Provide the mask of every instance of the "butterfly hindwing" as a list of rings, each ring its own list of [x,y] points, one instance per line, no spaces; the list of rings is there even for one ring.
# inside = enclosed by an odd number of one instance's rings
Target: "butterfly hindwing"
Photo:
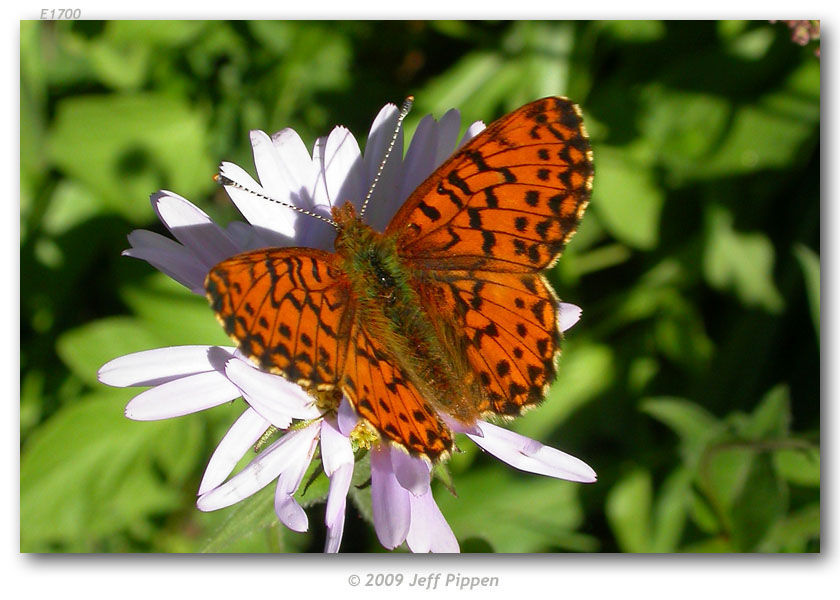
[[[461,338],[453,345],[463,352],[480,386],[482,396],[477,409],[478,414],[487,412],[508,416],[517,416],[524,407],[541,402],[555,374],[555,361],[561,335],[557,321],[557,300],[552,289],[541,275],[524,273],[502,273],[475,271],[441,271],[426,273],[419,288],[421,301],[429,314],[448,314],[455,334]]]
[[[576,229],[589,200],[593,172],[590,146],[578,107],[565,98],[546,98],[526,105],[493,123],[452,156],[412,193],[385,231],[398,234],[398,253],[418,268],[443,269],[478,269],[499,272],[532,272],[544,269],[554,261]]]
[[[350,283],[345,274],[336,266],[334,254],[306,248],[269,248],[239,254],[218,264],[209,272],[205,284],[209,301],[228,335],[236,341],[241,351],[264,370],[279,374],[306,387],[334,386],[343,372],[349,332],[354,316]]]
[[[341,387],[350,399],[360,416],[364,417],[384,437],[400,445],[412,454],[426,456],[433,460],[450,451],[452,446],[452,438],[448,428],[440,419],[432,407],[424,400],[422,395],[381,341],[371,337],[360,322],[354,330]]]

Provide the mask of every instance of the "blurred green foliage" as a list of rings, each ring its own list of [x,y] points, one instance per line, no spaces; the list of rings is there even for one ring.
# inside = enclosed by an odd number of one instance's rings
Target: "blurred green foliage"
[[[26,552],[221,551],[319,551],[323,544],[323,504],[310,507],[310,534],[290,533],[273,519],[270,489],[235,507],[205,515],[194,508],[195,494],[206,460],[242,405],[227,406],[166,422],[142,423],[125,420],[121,410],[135,392],[98,385],[95,372],[105,361],[129,352],[167,345],[226,342],[206,304],[141,261],[119,257],[129,231],[140,227],[162,232],[147,199],[162,187],[192,199],[223,223],[236,216],[211,178],[220,159],[251,167],[248,130],[294,127],[308,143],[343,122],[363,140],[378,108],[413,93],[418,102],[406,125],[409,133],[423,114],[459,107],[466,121],[490,120],[539,96],[565,94],[581,104],[596,152],[594,199],[578,234],[550,276],[562,297],[583,307],[583,319],[567,334],[559,377],[545,404],[515,423],[515,429],[586,459],[599,473],[599,483],[585,486],[519,473],[464,443],[442,479],[436,498],[465,551],[741,552],[818,551],[820,527],[820,339],[819,188],[820,64],[812,49],[795,46],[785,25],[760,22],[21,22],[21,258],[21,549]],[[356,490],[342,546],[346,551],[381,551]],[[305,503],[323,495],[322,479],[299,493]],[[364,465],[355,482],[365,484]]]

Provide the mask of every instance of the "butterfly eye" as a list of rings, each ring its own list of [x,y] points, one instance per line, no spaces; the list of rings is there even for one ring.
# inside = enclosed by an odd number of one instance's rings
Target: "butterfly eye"
[[[381,272],[378,274],[380,283],[384,286],[388,287],[392,287],[395,283],[394,279],[391,275],[386,272]]]
[[[373,252],[369,256],[370,264],[375,277],[382,286],[386,288],[392,288],[396,285],[396,281],[393,275],[382,263],[380,256]]]

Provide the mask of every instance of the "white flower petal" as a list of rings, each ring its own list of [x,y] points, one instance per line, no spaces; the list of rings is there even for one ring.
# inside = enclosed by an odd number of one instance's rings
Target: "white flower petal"
[[[328,477],[332,477],[334,472],[341,467],[347,464],[353,465],[354,461],[354,457],[352,447],[349,438],[341,433],[338,428],[338,424],[334,417],[325,417],[321,426],[321,458],[323,462],[323,468],[325,473]]]
[[[398,196],[401,205],[408,197],[434,170],[438,137],[437,132],[437,124],[432,115],[426,115],[418,124],[405,156]]]
[[[410,500],[411,504],[411,524],[406,541],[412,552],[419,553],[433,552],[440,553],[458,553],[460,549],[456,538],[433,498],[431,491],[421,496],[412,496]]]
[[[218,370],[233,354],[234,348],[228,347],[195,345],[187,346],[168,347],[138,352],[122,356],[110,361],[101,367],[98,373],[99,380],[103,383],[116,387],[143,386],[152,386],[167,382],[173,379],[204,372]]]
[[[418,496],[422,495],[429,491],[430,481],[430,465],[421,459],[413,457],[397,448],[392,448],[391,453],[391,457],[393,472],[402,487],[410,491],[413,495]]]
[[[254,445],[271,425],[269,421],[260,416],[253,408],[247,408],[233,424],[217,446],[206,467],[198,492],[199,496],[208,492],[222,483],[228,477],[239,461]]]
[[[233,357],[225,364],[225,373],[233,384],[240,390],[245,400],[274,425],[281,429],[287,428],[293,419],[308,419],[320,416],[312,398],[299,386],[280,376],[266,373],[255,368],[248,361]]]
[[[330,478],[330,486],[325,514],[325,522],[328,527],[332,528],[339,524],[343,526],[346,498],[352,478],[354,467],[354,463],[346,463],[336,470]]]
[[[194,293],[204,295],[203,283],[208,271],[207,267],[195,257],[193,253],[182,245],[169,238],[153,232],[142,230],[136,230],[129,234],[128,239],[132,247],[123,251],[122,255],[140,259],[148,262],[153,266],[189,289]]]
[[[353,473],[353,462],[343,465],[336,470],[330,478],[330,483],[325,514],[325,522],[327,529],[325,552],[330,553],[338,552],[343,535],[346,507],[346,499]]]
[[[438,126],[438,137],[435,151],[434,168],[440,166],[455,151],[460,127],[460,112],[456,109],[450,109],[440,118]]]
[[[448,415],[442,414],[441,416],[445,423],[456,433],[466,433],[478,436],[479,437],[483,437],[483,433],[477,423],[470,425],[466,425],[460,422]]]
[[[152,204],[158,215],[176,239],[194,253],[197,259],[209,269],[217,263],[238,253],[239,249],[224,231],[210,219],[206,213],[179,195],[166,191],[161,191],[152,195]]]
[[[320,206],[332,207],[326,185],[326,174],[324,160],[327,138],[325,135],[317,138],[313,146],[312,161],[314,165],[313,182],[310,187],[313,189],[313,205]]]
[[[401,128],[371,196],[364,219],[375,230],[383,232],[401,204],[398,197],[398,186],[402,175],[403,132]],[[366,177],[366,195],[375,178],[393,136],[399,112],[398,108],[392,104],[388,104],[380,110],[371,128],[365,149],[364,158]]]
[[[308,185],[312,199],[312,205],[308,209],[316,214],[328,219],[332,220],[331,203],[327,188],[327,179],[324,162],[324,155],[326,151],[327,137],[321,137],[316,140],[313,150],[311,180]],[[330,252],[334,251],[335,230],[329,223],[302,214],[299,220],[296,235],[296,245],[314,248]]]
[[[332,206],[342,206],[345,202],[350,201],[359,209],[367,191],[365,187],[366,179],[360,150],[357,141],[346,128],[340,126],[333,129],[327,139],[324,156],[327,190]]]
[[[278,491],[275,497],[275,512],[282,523],[287,527],[293,531],[300,532],[304,532],[308,530],[308,517],[303,509],[291,495],[279,493],[279,486]]]
[[[560,302],[558,306],[557,323],[560,331],[566,331],[578,322],[582,313],[582,309],[574,304]]]
[[[386,445],[371,449],[370,455],[371,477],[371,499],[375,530],[380,543],[388,549],[392,549],[400,545],[405,539],[409,529],[411,516],[410,497],[410,492],[400,485],[393,472],[390,454],[390,447]]]
[[[281,473],[278,482],[277,495],[291,495],[296,492],[311,461],[317,446],[317,442],[321,429],[321,423],[316,421],[301,429],[296,431],[297,436],[295,444],[300,444],[300,450],[294,462]]]
[[[276,200],[303,207],[304,205],[300,203],[300,192],[301,186],[296,175],[288,172],[288,168],[281,159],[280,154],[272,139],[265,132],[257,130],[251,130],[250,137],[255,165],[261,186],[268,196]],[[311,162],[304,146],[303,151],[305,158],[304,163],[307,169],[311,169]],[[292,136],[301,141],[295,133],[291,132]],[[289,154],[298,154],[292,150]],[[285,130],[286,134],[292,130]],[[305,202],[308,206],[308,197]],[[282,132],[278,136],[283,137]],[[284,146],[281,142],[280,147]]]
[[[456,149],[459,149],[486,128],[486,125],[481,121],[476,121],[469,126],[465,132],[462,138],[458,144]]]
[[[358,418],[352,406],[345,396],[343,396],[337,412],[337,418],[338,428],[341,433],[346,436],[349,436],[351,432],[358,422]]]
[[[369,131],[364,158],[368,182],[373,180],[392,136],[398,118],[399,110],[396,105],[389,103],[382,107],[374,120]]]
[[[294,464],[307,449],[306,443],[312,443],[308,434],[301,435],[301,431],[290,431],[260,454],[241,471],[224,484],[203,495],[198,499],[197,506],[201,511],[209,511],[227,507],[252,495],[279,477],[280,473]]]
[[[127,237],[129,242],[133,248],[145,248],[147,247],[162,250],[167,250],[173,253],[184,253],[197,263],[196,257],[182,245],[168,237],[162,235],[148,230],[138,229],[131,232]]]
[[[241,394],[239,389],[231,383],[220,373],[214,371],[183,377],[154,387],[140,394],[130,401],[126,407],[125,414],[128,418],[135,420],[156,420],[181,416],[216,406],[237,399]]]
[[[270,139],[263,131],[251,131],[251,138],[257,170],[262,185],[270,197],[309,211],[314,209],[313,194],[317,169],[303,142],[297,133],[289,128],[275,133]],[[324,247],[318,242],[332,231],[329,225],[301,214],[290,213],[289,217],[295,224],[295,244],[308,247]],[[320,207],[317,212],[328,218],[329,212]],[[312,229],[317,229],[317,235],[313,235]]]
[[[290,128],[286,128],[275,133],[271,137],[271,141],[275,149],[277,175],[285,180],[285,186],[292,192],[292,203],[296,206],[308,209],[312,208],[314,199],[313,195],[315,178],[318,167],[311,157],[304,143],[296,131]],[[265,184],[262,178],[262,171],[258,170],[261,180]]]
[[[595,471],[580,459],[516,433],[482,421],[478,421],[485,437],[468,435],[475,443],[501,460],[521,470],[577,482],[588,483],[596,481],[597,477]]]
[[[320,422],[315,422],[301,430],[297,431],[301,448],[297,457],[279,476],[275,496],[275,512],[282,523],[294,531],[303,532],[308,529],[308,517],[303,509],[293,497],[298,488],[314,454],[321,427]]]
[[[292,209],[257,195],[251,192],[268,196],[267,192],[242,168],[232,163],[222,162],[219,168],[220,174],[245,189],[232,185],[225,185],[224,187],[229,196],[245,219],[258,231],[259,235],[267,241],[269,246],[275,246],[284,247],[289,246],[294,238],[296,221],[298,214]],[[290,201],[286,198],[278,200]]]
[[[314,248],[330,252],[334,251],[334,243],[336,235],[336,230],[329,222],[314,217],[310,215],[302,214],[299,218],[296,235],[295,244],[302,247]],[[308,210],[313,213],[322,217],[332,220],[332,215],[326,206],[320,205]]]
[[[226,226],[226,231],[243,252],[246,251],[267,247],[271,245],[270,240],[265,239],[261,231],[249,224],[242,221],[232,221]]]

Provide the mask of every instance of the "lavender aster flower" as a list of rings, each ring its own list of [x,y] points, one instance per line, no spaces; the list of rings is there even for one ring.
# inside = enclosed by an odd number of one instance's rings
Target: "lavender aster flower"
[[[325,520],[327,529],[326,552],[337,552],[342,538],[347,496],[355,464],[354,448],[365,447],[365,422],[359,420],[345,397],[334,411],[323,408],[317,398],[282,377],[261,371],[235,348],[218,346],[184,346],[144,351],[114,359],[99,369],[99,381],[117,387],[150,386],[128,403],[125,416],[139,421],[177,417],[242,398],[247,406],[222,439],[210,459],[198,491],[197,508],[207,511],[230,506],[276,481],[275,512],[282,523],[294,531],[307,531],[309,518],[294,497],[317,450],[329,483]],[[176,240],[147,231],[132,231],[125,255],[145,260],[195,293],[204,296],[204,279],[215,264],[243,251],[270,246],[307,246],[331,251],[336,232],[331,226],[266,198],[277,199],[328,219],[331,207],[350,201],[359,208],[379,167],[399,114],[395,105],[385,105],[373,123],[363,156],[354,137],[344,127],[337,127],[326,137],[316,140],[311,155],[296,132],[286,129],[271,136],[256,130],[250,135],[259,183],[238,166],[224,162],[219,169],[226,191],[248,222],[233,222],[223,229],[187,200],[167,190],[152,195],[153,208]],[[429,464],[389,444],[370,444],[371,492],[374,527],[381,544],[391,550],[405,542],[413,552],[458,552],[458,542],[431,494]],[[371,198],[365,218],[374,229],[383,230],[403,201],[456,147],[460,116],[453,109],[436,122],[430,115],[421,120],[404,158],[401,132]],[[518,469],[572,481],[593,482],[596,474],[583,461],[482,420],[469,428],[444,415],[453,430],[464,433],[483,449]],[[272,426],[285,433],[231,477],[237,463]],[[558,311],[558,325],[563,331],[579,320],[580,308],[562,303]],[[468,128],[461,145],[484,128],[480,122]]]

